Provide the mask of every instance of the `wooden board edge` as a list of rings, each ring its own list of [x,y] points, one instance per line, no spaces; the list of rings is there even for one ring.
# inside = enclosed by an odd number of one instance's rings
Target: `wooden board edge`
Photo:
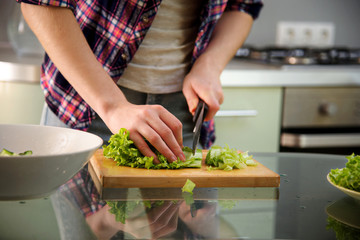
[[[88,171],[94,183],[95,187],[97,190],[100,196],[100,198],[102,198],[104,187],[103,189],[103,185],[101,181],[98,177],[93,167],[91,162],[89,161],[88,167]]]
[[[179,188],[183,187],[187,179],[189,179],[195,183],[196,187],[200,188],[223,187],[280,187],[280,177],[277,173],[277,175],[269,179],[269,177],[259,177],[255,178],[251,177],[242,177],[239,179],[234,178],[234,181],[223,181],[230,177],[218,177],[216,183],[208,182],[202,177],[196,177],[192,176],[186,177],[173,177],[169,179],[165,177],[153,177],[151,181],[147,183],[143,181],[139,182],[136,181],[136,177],[122,177],[120,182],[118,177],[113,179],[108,177],[103,179],[103,183],[102,187],[111,188]],[[227,182],[223,184],[222,182]]]

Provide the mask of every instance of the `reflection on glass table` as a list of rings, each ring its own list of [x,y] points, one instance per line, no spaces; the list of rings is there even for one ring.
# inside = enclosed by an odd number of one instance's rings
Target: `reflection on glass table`
[[[62,239],[157,239],[269,239],[337,239],[338,233],[331,221],[334,206],[340,206],[335,213],[344,212],[347,205],[342,204],[346,195],[331,185],[326,178],[331,169],[343,167],[346,161],[345,156],[320,154],[270,153],[252,153],[255,159],[280,175],[280,188],[194,188],[193,202],[185,201],[180,188],[158,189],[145,188],[141,189],[117,189],[109,195],[111,199],[92,199],[98,201],[97,209],[93,209],[91,214],[83,215],[79,209],[85,204],[75,197],[79,192],[71,188],[56,192],[51,197],[57,217]],[[359,203],[351,198],[353,212],[359,211]]]

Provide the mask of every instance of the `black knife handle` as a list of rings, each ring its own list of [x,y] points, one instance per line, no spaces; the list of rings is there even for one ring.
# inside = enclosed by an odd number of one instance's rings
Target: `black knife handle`
[[[204,120],[208,111],[208,107],[206,103],[201,99],[199,97],[199,101],[193,117],[193,122],[196,122],[202,108],[204,105],[204,111],[203,118]]]

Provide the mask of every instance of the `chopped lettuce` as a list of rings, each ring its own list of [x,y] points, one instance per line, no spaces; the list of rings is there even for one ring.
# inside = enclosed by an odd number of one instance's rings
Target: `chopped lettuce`
[[[187,179],[187,180],[182,188],[182,195],[187,205],[192,205],[194,203],[193,192],[193,191],[195,187],[196,186],[194,182],[193,182],[189,179]]]
[[[195,187],[196,186],[194,182],[193,182],[189,179],[187,179],[187,180],[183,187],[182,188],[182,192],[189,192],[187,193],[193,194],[193,190]]]
[[[1,152],[0,151],[0,156],[19,156],[32,155],[32,151],[30,150],[25,151],[21,153],[15,153],[8,150],[4,148],[3,148]]]
[[[348,161],[345,166],[345,168],[339,169],[332,169],[329,174],[329,176],[332,182],[337,185],[348,189],[360,192],[360,155],[357,155],[353,154],[347,157]]]
[[[184,147],[183,150],[186,160],[184,162],[179,159],[174,162],[168,162],[166,158],[162,154],[152,147],[152,149],[157,155],[157,157],[160,162],[159,164],[153,164],[153,157],[149,157],[145,156],[138,150],[133,141],[129,139],[129,133],[126,129],[122,128],[118,134],[114,134],[110,137],[108,146],[103,146],[103,154],[106,158],[110,158],[116,161],[117,165],[122,166],[127,166],[135,168],[158,169],[168,169],[191,168],[201,168],[202,156],[202,150],[197,150],[194,155],[189,147]]]
[[[219,146],[213,146],[208,152],[205,161],[206,165],[210,165],[209,169],[219,169],[223,170],[228,171],[235,169],[242,169],[247,167],[248,166],[255,166],[258,164],[253,160],[252,156],[249,156],[247,152],[239,152],[235,149],[231,149],[227,146],[223,148]]]

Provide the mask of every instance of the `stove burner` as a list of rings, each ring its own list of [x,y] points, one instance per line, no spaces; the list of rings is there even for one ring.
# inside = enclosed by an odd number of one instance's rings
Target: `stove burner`
[[[248,59],[260,62],[267,63],[277,64],[300,65],[330,64],[360,64],[360,49],[339,48],[292,48],[270,47],[262,48],[244,47],[239,49],[236,55],[239,58]]]

